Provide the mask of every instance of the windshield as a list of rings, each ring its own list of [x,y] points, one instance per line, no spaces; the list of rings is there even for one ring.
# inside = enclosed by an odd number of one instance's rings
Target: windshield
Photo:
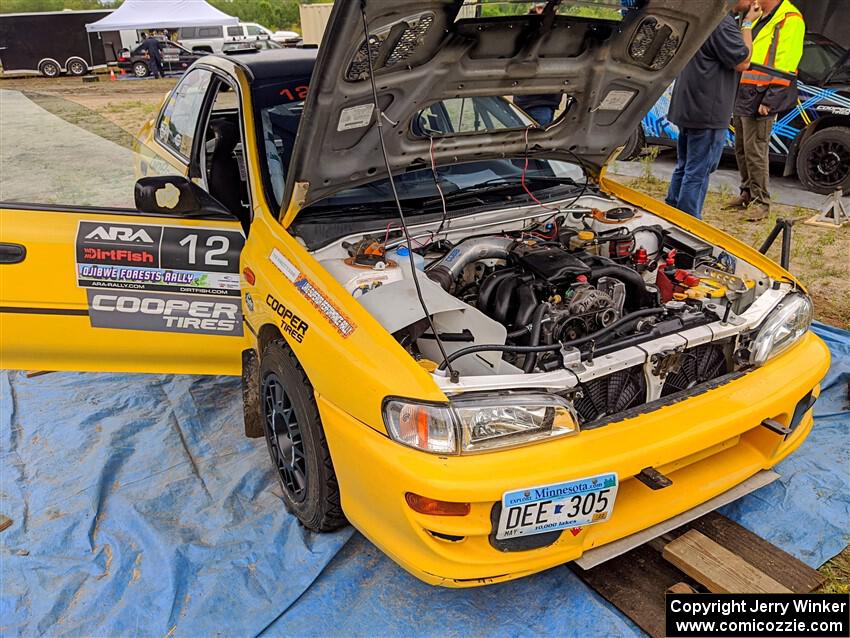
[[[442,210],[441,190],[448,209],[508,201],[523,202],[532,200],[521,183],[525,172],[526,187],[540,199],[558,196],[584,183],[582,168],[568,163],[541,159],[529,159],[527,169],[523,158],[513,159],[500,159],[441,166],[437,168],[438,191],[431,166],[423,166],[396,176],[395,181],[399,197],[406,208],[416,207],[415,212],[433,212]],[[261,125],[264,183],[270,205],[275,212],[280,209],[284,192],[287,172],[306,96],[307,79],[256,87],[254,91],[255,108]],[[468,107],[453,99],[449,104],[438,103],[427,108],[412,125],[414,134],[439,134],[449,129],[466,128],[468,113],[470,132],[475,131],[478,112],[492,128],[527,126],[531,121],[524,113],[502,98],[486,97],[467,99]],[[382,178],[363,185],[344,190],[312,205],[300,214],[311,216],[374,213],[378,215],[395,214],[395,204],[388,179]]]
[[[830,73],[829,83],[844,82],[850,80],[850,63],[847,58],[845,49],[825,37],[808,35],[805,42],[803,55],[799,64],[799,74],[804,81],[817,83],[824,81]],[[841,62],[840,68],[834,68]]]
[[[395,176],[395,184],[402,206],[410,212],[440,212],[445,199],[447,210],[507,201],[519,203],[532,201],[522,184],[525,161],[521,159],[497,159],[436,167],[436,177],[430,166]],[[310,216],[347,211],[355,215],[359,209],[365,212],[388,212],[395,215],[396,207],[389,180],[385,178],[364,185],[344,190],[312,205],[303,211],[301,215]],[[530,159],[524,177],[525,185],[537,197],[542,199],[571,190],[578,184],[583,184],[582,170],[577,166],[557,161]]]

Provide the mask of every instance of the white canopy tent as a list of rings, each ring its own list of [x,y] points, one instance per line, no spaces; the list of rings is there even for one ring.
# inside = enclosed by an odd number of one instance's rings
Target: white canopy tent
[[[226,14],[210,5],[204,0],[125,0],[119,8],[100,20],[86,25],[86,31],[91,32],[128,30],[137,29],[169,29],[193,26],[234,25],[238,23],[238,18]]]

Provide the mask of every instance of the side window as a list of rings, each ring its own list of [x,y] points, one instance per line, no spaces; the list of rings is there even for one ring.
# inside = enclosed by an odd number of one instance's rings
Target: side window
[[[211,79],[211,73],[203,69],[196,69],[189,72],[173,90],[163,111],[156,130],[156,136],[157,140],[183,157],[188,161],[192,148],[198,120],[202,104]]]
[[[217,38],[222,37],[222,27],[219,26],[215,27],[198,27],[198,38]]]
[[[240,24],[235,26],[227,26],[227,33],[228,37],[237,37],[243,35],[242,27]]]
[[[264,35],[265,31],[258,26],[250,24],[246,26],[247,34],[249,36],[253,36]]]
[[[799,71],[803,76],[808,76],[809,80],[816,82],[824,78],[840,58],[840,54],[825,46],[810,41],[805,43],[803,54],[798,67]]]
[[[197,31],[198,31],[197,27],[184,27],[180,29],[180,37],[183,39],[193,39],[197,37]]]

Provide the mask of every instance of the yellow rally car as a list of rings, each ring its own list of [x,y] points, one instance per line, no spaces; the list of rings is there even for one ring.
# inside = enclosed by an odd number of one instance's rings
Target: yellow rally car
[[[265,436],[288,509],[310,530],[329,530],[349,522],[403,567],[427,583],[465,587],[511,579],[580,558],[585,552],[688,512],[773,466],[800,445],[812,426],[811,408],[828,365],[828,350],[809,330],[812,302],[793,276],[753,249],[700,221],[605,178],[603,167],[729,7],[724,0],[626,2],[603,18],[577,16],[571,3],[549,3],[542,15],[489,16],[462,7],[460,0],[372,0],[336,3],[320,51],[289,49],[201,59],[187,72],[143,134],[133,208],[4,203],[0,230],[2,365],[11,368],[243,375],[246,435]],[[558,118],[543,128],[505,96],[561,94]]]

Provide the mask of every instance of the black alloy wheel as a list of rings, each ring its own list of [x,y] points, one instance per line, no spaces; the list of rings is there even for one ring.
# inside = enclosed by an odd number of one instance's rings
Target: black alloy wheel
[[[829,194],[838,189],[843,189],[847,193],[850,188],[850,127],[829,127],[814,133],[803,144],[797,158],[797,169],[800,180],[807,189],[823,194]]]
[[[277,469],[282,486],[294,502],[301,503],[305,498],[308,478],[307,473],[303,439],[293,404],[280,378],[272,371],[263,379],[262,398],[264,405],[265,433],[270,455]]]
[[[330,531],[348,523],[341,508],[339,489],[316,400],[315,392],[300,362],[284,340],[280,338],[266,344],[260,357],[258,389],[263,428],[268,450],[282,490],[283,501],[286,509],[297,517],[306,528],[316,531]]]

